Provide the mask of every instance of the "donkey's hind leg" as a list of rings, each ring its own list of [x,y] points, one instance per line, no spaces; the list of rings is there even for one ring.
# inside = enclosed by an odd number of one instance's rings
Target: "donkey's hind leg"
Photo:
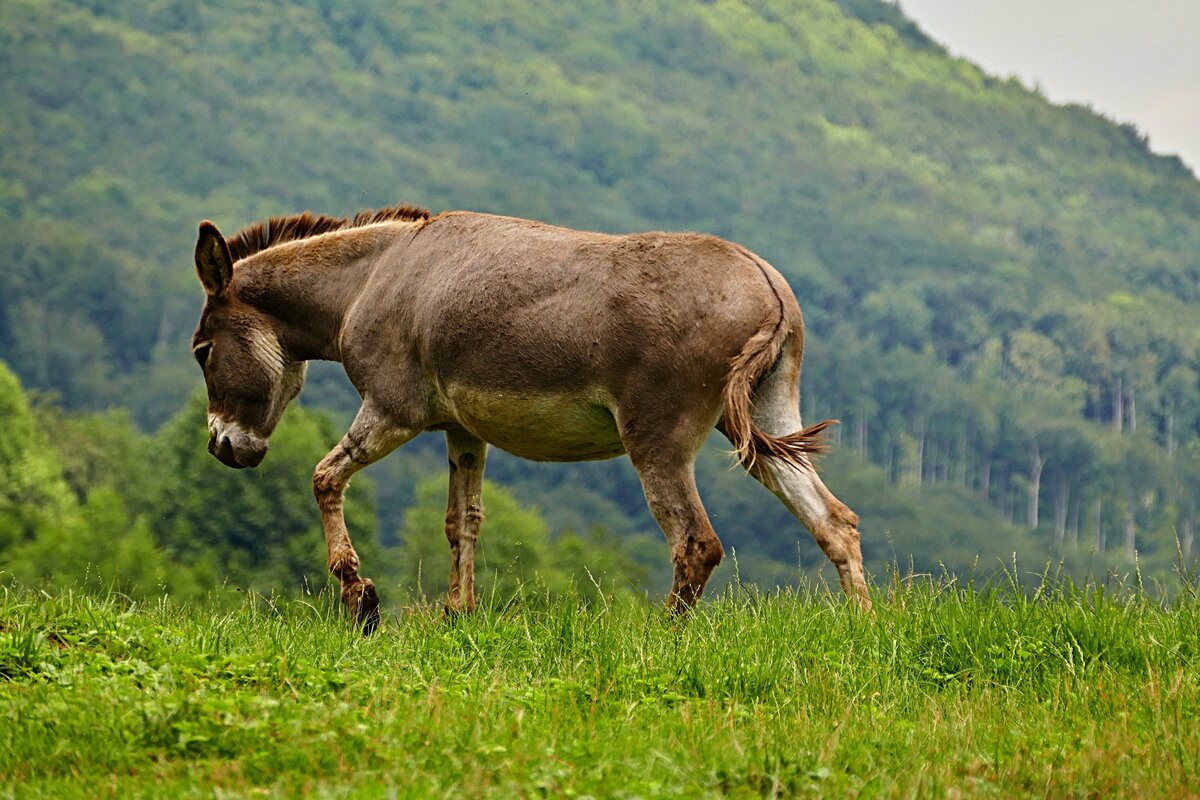
[[[313,475],[313,489],[321,513],[327,541],[329,570],[340,580],[342,602],[352,613],[365,634],[372,633],[379,624],[378,597],[373,581],[358,574],[360,562],[349,536],[344,517],[344,494],[352,476],[362,468],[378,460],[419,433],[419,429],[402,428],[389,424],[365,404],[341,441],[318,465]]]
[[[447,613],[474,612],[476,605],[474,590],[474,563],[475,547],[484,517],[481,493],[488,444],[463,429],[456,427],[446,431],[450,472],[448,506],[445,521],[445,530],[452,556],[450,583],[445,609]]]
[[[759,455],[750,473],[781,499],[786,506],[809,530],[823,551],[837,569],[844,593],[866,610],[871,607],[863,566],[857,515],[833,495],[821,480],[811,462],[806,459],[801,468],[764,455]],[[782,363],[755,389],[752,415],[756,424],[769,435],[780,436],[804,429],[799,409],[798,361],[795,369],[789,369],[790,364]]]
[[[674,431],[663,425],[639,424],[638,420],[618,414],[618,420],[626,449],[639,476],[650,511],[660,526],[668,543],[674,568],[674,579],[667,606],[682,614],[696,605],[713,571],[721,562],[724,552],[698,494],[694,472],[695,457],[711,424],[708,410],[691,414],[682,412],[674,422]]]
[[[686,612],[696,605],[713,571],[721,562],[724,552],[700,499],[696,488],[693,464],[690,460],[684,463],[651,463],[635,461],[650,510],[662,529],[669,545],[674,569],[673,583],[668,604],[675,612]]]

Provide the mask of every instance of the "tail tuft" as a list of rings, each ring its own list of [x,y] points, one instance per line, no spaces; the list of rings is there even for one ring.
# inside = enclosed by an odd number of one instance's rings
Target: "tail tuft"
[[[811,462],[808,457],[828,452],[830,448],[825,436],[825,430],[840,422],[835,419],[827,419],[799,431],[781,436],[771,436],[754,425],[751,430],[752,449],[747,460],[739,454],[739,459],[745,469],[751,470],[758,456],[766,456],[789,464],[797,468],[811,468]]]
[[[823,433],[839,420],[828,419],[790,434],[774,436],[762,430],[754,421],[752,415],[752,392],[757,383],[776,363],[788,333],[781,319],[773,325],[766,323],[750,338],[742,349],[732,360],[723,393],[723,430],[734,446],[737,459],[746,470],[751,470],[759,456],[765,456],[801,469],[812,469],[809,456],[827,452],[829,448]]]

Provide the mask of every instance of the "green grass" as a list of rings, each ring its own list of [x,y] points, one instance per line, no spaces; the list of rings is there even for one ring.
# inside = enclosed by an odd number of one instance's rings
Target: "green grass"
[[[717,597],[683,622],[633,599],[583,607],[573,598],[525,601],[449,622],[421,608],[388,619],[379,635],[363,639],[323,601],[247,599],[234,610],[162,602],[146,607],[111,598],[10,589],[0,597],[0,797],[532,797],[1055,796],[1188,796],[1200,790],[1200,602],[1187,586],[1171,599],[1066,586],[1024,597],[1003,589],[965,590],[947,583],[897,583],[877,593],[877,611],[864,616],[822,591],[765,596],[752,591]]]

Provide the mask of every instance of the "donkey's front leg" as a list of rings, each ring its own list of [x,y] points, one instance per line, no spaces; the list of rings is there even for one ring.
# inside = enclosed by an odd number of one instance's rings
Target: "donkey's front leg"
[[[387,424],[380,416],[364,404],[351,427],[338,445],[318,464],[313,477],[314,494],[321,512],[328,548],[328,568],[341,582],[341,599],[365,634],[372,633],[379,624],[378,598],[373,582],[358,575],[360,561],[349,536],[344,517],[344,493],[354,473],[386,455],[400,445],[414,437],[419,431]]]
[[[476,605],[474,590],[474,567],[475,547],[484,517],[481,492],[488,445],[462,428],[452,428],[447,431],[447,439],[450,475],[445,531],[451,550],[451,576],[445,609],[445,613],[474,612]]]

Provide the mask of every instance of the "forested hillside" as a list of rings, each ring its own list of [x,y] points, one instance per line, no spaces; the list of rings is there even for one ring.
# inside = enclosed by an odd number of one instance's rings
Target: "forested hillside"
[[[155,453],[176,436],[200,381],[186,346],[203,297],[190,263],[197,221],[209,217],[230,232],[263,216],[306,209],[341,214],[398,201],[535,217],[558,224],[602,230],[693,229],[733,238],[773,261],[795,288],[810,331],[802,400],[807,418],[840,417],[839,450],[824,463],[829,485],[863,516],[864,550],[875,569],[894,559],[924,569],[990,569],[1016,550],[1030,567],[1061,557],[1072,571],[1130,568],[1135,550],[1145,568],[1163,572],[1194,539],[1200,456],[1200,183],[1177,159],[1155,156],[1140,133],[1080,107],[1057,107],[1018,82],[997,80],[933,43],[894,6],[875,0],[667,3],[441,2],[72,3],[65,0],[10,0],[0,10],[0,242],[0,355],[29,390],[54,394],[37,435],[68,449],[45,473],[62,475],[81,443],[115,429],[81,413],[126,408],[128,437],[155,434]],[[565,536],[629,543],[625,556],[652,566],[666,559],[627,463],[537,466],[498,456],[489,473],[543,523],[546,554]],[[186,525],[215,524],[205,514],[166,509],[176,494],[128,489],[120,502],[146,546],[190,565],[198,582],[226,573],[234,551],[263,564],[321,548],[319,528],[299,465],[295,484],[273,497],[269,477],[223,475],[222,488],[259,493],[253,502],[285,505],[304,544],[259,539],[254,523],[230,517],[209,533],[212,564],[191,550]],[[745,579],[789,582],[823,557],[774,499],[729,466],[720,441],[700,461],[702,494]],[[416,481],[442,463],[436,440],[420,440],[372,470],[380,543],[416,537],[411,509],[437,503]],[[142,451],[108,442],[94,481],[76,476],[74,499],[43,479],[46,508],[90,503]],[[355,400],[333,369],[316,370],[303,399],[341,419]],[[333,445],[337,426],[293,408],[304,446],[273,446],[272,460]],[[0,562],[37,539],[44,521],[0,533]],[[175,469],[201,469],[202,445]],[[68,410],[69,425],[54,423],[55,403]],[[64,425],[83,439],[62,441]]]

